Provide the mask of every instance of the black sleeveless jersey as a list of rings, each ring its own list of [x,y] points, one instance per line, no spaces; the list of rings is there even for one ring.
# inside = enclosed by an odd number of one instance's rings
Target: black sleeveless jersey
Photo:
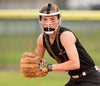
[[[69,31],[73,33],[76,38],[76,42],[75,45],[77,49],[79,57],[80,63],[80,69],[73,70],[69,71],[69,75],[75,75],[79,74],[90,67],[94,66],[95,65],[93,61],[89,55],[83,47],[74,33],[70,30],[66,28],[62,27],[60,27],[58,39],[59,41],[60,48],[62,51],[64,55],[65,53],[65,55],[67,59],[68,60],[69,60],[66,52],[65,51],[65,50],[60,41],[60,35],[65,31]],[[65,62],[64,61],[63,57],[62,57],[58,47],[57,44],[56,39],[56,37],[54,41],[52,45],[51,43],[51,49],[55,55],[59,58],[60,58],[61,62]],[[50,56],[54,58],[52,54],[51,54],[47,48],[46,41],[45,43],[45,38],[43,35],[43,44],[44,46],[47,50],[50,55]],[[47,35],[46,34],[49,45],[50,43],[49,36]]]

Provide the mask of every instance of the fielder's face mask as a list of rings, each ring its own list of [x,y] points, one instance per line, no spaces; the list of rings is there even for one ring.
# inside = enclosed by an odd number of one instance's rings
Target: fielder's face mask
[[[53,34],[56,30],[60,24],[59,19],[60,20],[61,20],[60,13],[60,11],[54,13],[50,13],[51,5],[52,4],[48,4],[47,13],[43,13],[39,12],[39,21],[40,27],[43,29],[41,30],[47,34]],[[57,15],[58,16],[58,20],[54,22],[47,23],[45,22],[41,22],[41,17],[44,16],[44,17],[47,16],[54,16]],[[56,23],[57,23],[59,24],[55,27],[57,28],[50,28],[50,25],[52,25]],[[44,25],[48,26],[45,28],[43,28],[43,24]],[[59,22],[59,23],[58,23],[58,22]]]

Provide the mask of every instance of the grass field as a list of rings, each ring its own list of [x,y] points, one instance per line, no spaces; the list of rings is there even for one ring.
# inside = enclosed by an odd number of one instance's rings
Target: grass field
[[[69,77],[67,77],[69,76],[64,73],[50,73],[45,77],[44,77],[39,80],[39,78],[35,78],[31,79],[30,83],[28,78],[23,78],[23,80],[19,81],[21,77],[22,76],[20,72],[16,71],[18,72],[14,71],[0,71],[0,86],[65,86],[63,85],[67,83]]]

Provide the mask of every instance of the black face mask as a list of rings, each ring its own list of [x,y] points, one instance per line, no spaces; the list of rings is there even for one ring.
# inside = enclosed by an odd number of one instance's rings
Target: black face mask
[[[54,30],[56,29],[52,28],[47,29],[49,28],[44,28],[44,31],[56,31]]]

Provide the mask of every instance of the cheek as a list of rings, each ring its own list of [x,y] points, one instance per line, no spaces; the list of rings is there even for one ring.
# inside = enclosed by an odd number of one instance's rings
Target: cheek
[[[49,27],[54,28],[56,28],[58,24],[58,23],[54,24],[49,24]],[[42,24],[43,27],[48,27],[48,24]]]
[[[47,27],[49,25],[45,24],[42,24],[43,27]]]
[[[51,26],[55,28],[57,25],[58,24],[52,24]]]
[[[52,27],[56,28],[58,24],[57,22],[56,24],[52,24]]]

